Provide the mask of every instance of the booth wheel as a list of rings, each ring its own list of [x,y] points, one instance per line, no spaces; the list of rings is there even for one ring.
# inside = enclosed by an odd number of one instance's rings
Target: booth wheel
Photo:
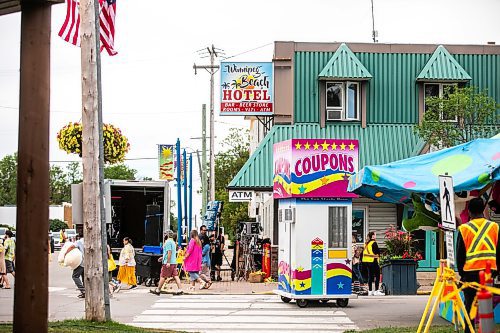
[[[296,302],[297,306],[301,308],[303,308],[307,307],[308,303],[308,300],[304,299],[297,299]]]
[[[336,302],[337,306],[343,308],[347,307],[348,303],[349,303],[349,299],[345,298],[343,299],[337,299]]]
[[[290,303],[291,301],[291,299],[287,297],[283,296],[281,296],[281,300],[285,303]]]

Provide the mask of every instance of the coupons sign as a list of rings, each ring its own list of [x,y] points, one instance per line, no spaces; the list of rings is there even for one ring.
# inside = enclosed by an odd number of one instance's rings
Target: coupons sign
[[[235,62],[222,62],[220,66],[221,77],[220,86],[220,96],[221,100],[220,107],[220,115],[240,115],[244,116],[251,115],[257,115],[264,116],[273,114],[273,67],[272,62],[253,62],[249,63]]]

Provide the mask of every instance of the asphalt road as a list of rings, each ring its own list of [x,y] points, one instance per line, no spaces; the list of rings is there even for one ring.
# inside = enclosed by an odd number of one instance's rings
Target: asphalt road
[[[337,331],[355,327],[362,329],[391,326],[396,327],[417,326],[427,300],[427,296],[397,296],[363,297],[350,301],[348,308],[337,308],[334,301],[324,304],[315,303],[303,309],[299,309],[293,302],[289,304],[280,303],[278,296],[260,294],[247,295],[229,295],[224,291],[219,292],[214,288],[213,293],[220,295],[187,295],[176,297],[169,295],[156,296],[149,294],[149,288],[142,286],[132,291],[122,290],[111,299],[111,311],[113,320],[140,326],[161,327],[172,324],[168,318],[175,318],[174,327],[180,329],[188,329],[192,326],[194,331],[203,331],[199,326],[188,325],[194,321],[202,321],[208,318],[219,318],[218,320],[235,324],[241,329],[248,325],[247,315],[252,317],[253,322],[275,324],[281,320],[293,326],[294,317],[307,319],[314,323],[323,320],[331,325],[330,320],[334,320],[338,324]],[[49,284],[49,320],[59,320],[84,317],[84,300],[77,298],[78,293],[71,278],[71,269],[58,266],[55,255],[54,260],[50,263]],[[0,289],[0,321],[5,322],[13,321],[13,290]],[[169,312],[156,311],[171,307],[184,309],[172,317]],[[436,317],[433,324],[440,325],[447,323],[440,318]],[[237,290],[240,294],[243,290],[232,283],[233,287],[229,290]],[[206,304],[201,309],[191,304]],[[225,315],[226,309],[234,309]],[[297,323],[297,332],[302,324]],[[332,317],[338,319],[328,319],[330,312]],[[258,331],[266,331],[264,327]],[[238,317],[238,311],[243,311]],[[274,324],[270,329],[276,329]],[[249,289],[248,294],[253,292]]]

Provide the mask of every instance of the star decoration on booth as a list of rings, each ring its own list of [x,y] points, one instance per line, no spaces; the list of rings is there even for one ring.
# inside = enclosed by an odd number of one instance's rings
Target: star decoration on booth
[[[341,150],[345,150],[346,146],[342,141],[342,144],[340,146]]]
[[[304,288],[305,287],[305,283],[303,282],[301,282],[300,285],[301,288]]]
[[[348,175],[347,173],[342,176],[343,178],[343,180],[349,181],[350,177],[350,175]]]
[[[321,145],[323,149],[323,151],[328,150],[329,145],[330,146],[326,141],[326,139]]]
[[[350,151],[351,150],[354,150],[355,149],[355,145],[351,142],[349,146]]]
[[[299,266],[297,269],[297,271],[301,272],[305,269],[301,266]]]
[[[306,142],[304,145],[305,150],[309,150],[310,149],[310,145],[309,142]]]
[[[302,184],[299,188],[300,194],[304,194],[306,190],[306,187]]]
[[[337,284],[338,288],[339,289],[343,289],[344,285],[342,282],[340,282]]]
[[[348,266],[351,262],[351,260],[350,259],[346,259],[345,262]]]
[[[313,146],[314,148],[314,150],[318,150],[319,146],[319,145],[316,141]]]
[[[297,150],[301,150],[301,148],[302,144],[298,142],[295,144],[296,151]]]
[[[328,177],[324,176],[321,178],[322,185],[326,185],[327,184],[329,180]]]
[[[337,146],[335,142],[331,144],[331,146],[332,150],[336,150],[337,148]]]

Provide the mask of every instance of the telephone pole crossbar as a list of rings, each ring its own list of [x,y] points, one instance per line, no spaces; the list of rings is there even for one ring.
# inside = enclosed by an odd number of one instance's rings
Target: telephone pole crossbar
[[[210,157],[209,196],[210,201],[215,201],[215,152],[214,150],[215,146],[214,137],[215,139],[214,130],[214,76],[220,67],[219,65],[215,65],[215,58],[218,57],[222,50],[215,48],[213,44],[211,47],[207,47],[207,51],[203,53],[210,55],[210,65],[198,65],[194,64],[193,67],[196,76],[198,69],[205,69],[210,75]]]

